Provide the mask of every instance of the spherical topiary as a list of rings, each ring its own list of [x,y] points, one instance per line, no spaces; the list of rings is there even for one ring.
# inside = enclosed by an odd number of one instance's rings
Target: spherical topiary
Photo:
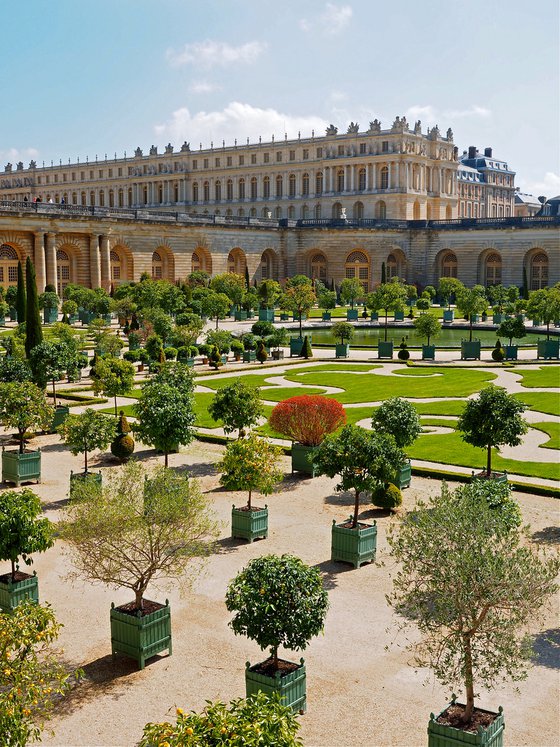
[[[410,354],[407,348],[407,344],[405,341],[404,337],[403,337],[399,347],[398,356],[399,359],[404,361],[409,359],[410,358]]]
[[[505,352],[501,345],[500,340],[497,340],[496,344],[491,354],[493,360],[499,362],[503,361],[505,356]]]
[[[393,510],[402,504],[402,492],[397,486],[391,483],[379,485],[377,489],[372,494],[372,503],[376,506],[386,509]]]
[[[111,451],[113,455],[122,461],[128,460],[135,450],[135,443],[133,438],[128,434],[123,433],[118,435],[116,439],[111,444]]]

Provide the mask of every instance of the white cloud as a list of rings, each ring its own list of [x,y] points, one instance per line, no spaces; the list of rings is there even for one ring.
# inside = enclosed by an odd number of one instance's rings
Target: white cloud
[[[0,150],[0,161],[11,162],[14,167],[16,163],[20,161],[25,161],[28,159],[36,159],[39,153],[37,149],[31,147],[23,149],[11,148],[4,150]]]
[[[553,172],[546,172],[543,178],[539,181],[529,181],[516,177],[516,183],[521,187],[522,191],[533,195],[537,197],[541,195],[547,196],[548,198],[560,195],[560,175]]]
[[[429,104],[425,105],[415,105],[408,108],[405,114],[410,123],[420,118],[423,125],[430,126],[437,124],[441,127],[446,128],[458,119],[473,119],[478,120],[491,118],[492,112],[487,108],[474,104],[464,109],[459,110],[447,109],[439,109],[436,107]]]
[[[299,24],[302,31],[309,32],[316,28],[326,35],[336,35],[345,29],[349,24],[353,15],[353,11],[351,5],[344,5],[338,6],[327,2],[324,12],[319,15],[315,21],[304,18],[300,19]]]
[[[189,92],[195,94],[200,94],[209,93],[221,90],[220,86],[216,84],[204,81],[194,81],[189,87]]]
[[[469,108],[460,110],[443,110],[443,116],[453,119],[458,119],[472,117],[482,118],[485,119],[491,117],[492,114],[490,110],[484,107],[473,104]]]
[[[220,147],[223,138],[228,146],[233,145],[234,139],[244,144],[248,136],[252,143],[257,142],[260,135],[264,143],[270,141],[273,134],[276,140],[284,140],[284,133],[288,133],[288,138],[296,138],[299,131],[303,137],[310,137],[313,129],[317,135],[323,135],[328,123],[318,116],[295,116],[283,113],[271,108],[263,109],[239,102],[231,102],[223,110],[193,113],[186,107],[176,110],[167,122],[155,125],[154,130],[157,136],[177,144],[186,140],[190,142],[193,150],[198,148],[200,143],[205,147],[210,147],[210,141],[214,139],[214,147]]]
[[[261,42],[253,41],[237,46],[233,46],[225,42],[211,40],[184,45],[182,50],[167,49],[166,57],[171,67],[180,67],[191,64],[197,67],[206,68],[229,65],[239,63],[252,64],[263,53],[267,45]]]

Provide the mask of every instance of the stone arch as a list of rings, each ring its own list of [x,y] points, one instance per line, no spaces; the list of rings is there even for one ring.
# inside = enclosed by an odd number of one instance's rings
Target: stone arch
[[[391,248],[391,250],[386,259],[386,277],[388,282],[392,278],[397,277],[406,281],[408,265],[406,257],[403,251],[397,247]]]
[[[14,285],[17,285],[17,281],[18,261],[22,260],[16,248],[10,243],[0,243],[0,284],[6,287]]]
[[[355,278],[359,279],[363,286],[365,291],[368,291],[370,286],[370,258],[363,249],[356,249],[348,254],[345,261],[345,278]]]
[[[322,251],[313,250],[308,256],[309,264],[309,275],[314,280],[319,280],[326,284],[328,276],[328,261],[325,255]]]
[[[449,277],[458,278],[458,262],[456,253],[448,249],[445,249],[438,253],[436,260],[436,275],[438,280],[443,277]]]
[[[228,253],[227,266],[227,271],[241,275],[244,277],[247,265],[247,261],[245,253],[240,247],[235,247]]]
[[[342,204],[339,202],[335,202],[332,206],[332,218],[335,219],[340,219],[342,214]]]
[[[78,267],[82,254],[80,246],[76,241],[62,238],[56,244],[56,276],[57,294],[62,298],[64,290],[69,283],[77,283],[79,274]]]
[[[549,274],[549,258],[547,252],[540,247],[533,247],[525,256],[524,264],[527,280],[529,290],[537,290],[548,286]]]
[[[210,252],[206,247],[199,245],[194,250],[191,257],[191,272],[202,271],[210,275],[212,274],[212,258]]]
[[[354,203],[353,208],[353,218],[356,219],[362,219],[364,216],[364,207],[363,202],[359,201],[358,201]]]
[[[260,274],[261,280],[268,279],[279,280],[279,265],[277,253],[272,248],[268,248],[261,254]]]
[[[501,284],[502,280],[502,258],[500,252],[494,248],[489,247],[479,255],[478,270],[478,280],[484,287]]]
[[[110,255],[110,277],[111,283],[117,285],[123,282],[134,280],[133,256],[129,247],[124,244],[116,243],[111,246]]]
[[[175,275],[175,261],[173,252],[166,244],[159,244],[156,248],[152,255],[152,279],[164,279],[174,283]]]
[[[421,212],[420,204],[418,200],[415,200],[413,204],[413,220],[420,220]]]
[[[377,202],[376,207],[376,218],[382,220],[386,219],[387,215],[387,211],[386,204],[383,200]]]

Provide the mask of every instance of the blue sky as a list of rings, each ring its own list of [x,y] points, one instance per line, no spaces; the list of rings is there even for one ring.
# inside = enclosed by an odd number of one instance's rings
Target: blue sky
[[[190,143],[192,148],[245,141],[296,136],[322,132],[331,121],[344,131],[350,121],[359,122],[363,131],[376,116],[387,127],[397,114],[421,120],[423,129],[437,123],[443,132],[451,126],[458,148],[489,146],[517,172],[516,183],[524,191],[552,196],[560,193],[559,40],[559,0],[434,0],[390,2],[379,0],[294,1],[250,0],[97,0],[83,3],[76,0],[0,0],[2,40],[0,143],[0,170],[7,161],[35,159],[42,163],[129,154],[138,146]]]

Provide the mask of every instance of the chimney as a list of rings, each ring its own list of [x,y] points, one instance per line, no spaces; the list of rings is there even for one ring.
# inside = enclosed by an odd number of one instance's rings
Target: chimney
[[[487,157],[492,157],[492,148],[490,147],[486,147],[484,151],[484,155]]]
[[[476,154],[476,147],[474,146],[469,146],[468,153],[468,158],[470,159],[475,158]]]

